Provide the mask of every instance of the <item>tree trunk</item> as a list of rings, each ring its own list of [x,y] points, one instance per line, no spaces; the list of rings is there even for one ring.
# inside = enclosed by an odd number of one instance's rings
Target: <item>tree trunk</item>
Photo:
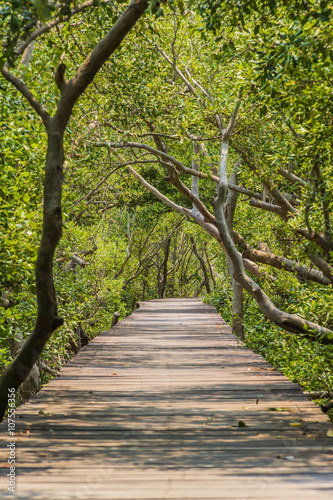
[[[168,272],[167,271],[167,266],[169,255],[171,239],[171,237],[165,240],[163,244],[164,253],[164,257],[162,262],[160,266],[158,263],[157,285],[158,289],[158,298],[162,299],[164,296],[167,279]]]
[[[193,247],[193,250],[197,258],[198,259],[202,269],[204,277],[204,285],[208,294],[212,293],[211,292],[210,284],[209,279],[209,272],[208,272],[206,264],[202,256],[199,252],[196,245],[194,238],[191,235],[190,239]]]
[[[233,268],[231,260],[228,265],[231,277],[233,295],[232,296],[232,332],[238,337],[244,341],[244,330],[243,313],[244,315],[243,306],[244,301],[243,296],[243,287],[238,283],[234,277],[234,272]]]
[[[8,387],[17,389],[29,374],[33,366],[38,359],[45,345],[55,330],[63,324],[63,319],[58,317],[56,299],[53,281],[53,260],[55,249],[62,235],[62,223],[61,200],[63,177],[63,130],[53,118],[48,125],[48,145],[46,161],[44,188],[43,228],[41,241],[36,264],[36,290],[38,311],[35,326],[19,353],[2,376],[0,387],[0,419],[2,419],[7,407],[7,399]]]
[[[210,275],[210,278],[212,282],[213,289],[215,289],[216,285],[216,281],[215,281],[213,269],[209,259],[209,255],[207,249],[207,242],[204,242],[204,252],[206,259],[207,264]]]
[[[0,386],[0,421],[4,418],[8,403],[8,389],[13,388],[17,389],[26,378],[53,332],[63,324],[63,319],[58,317],[57,310],[57,305],[52,275],[54,251],[62,235],[62,220],[61,203],[64,155],[63,148],[64,131],[71,116],[74,105],[100,69],[145,11],[148,5],[147,0],[133,0],[106,35],[94,48],[82,64],[73,78],[68,81],[64,79],[65,67],[61,62],[55,74],[55,79],[61,95],[55,115],[52,119],[45,109],[21,79],[10,73],[7,63],[1,68],[1,72],[5,78],[17,88],[42,119],[48,135],[48,144],[45,171],[43,221],[43,230],[36,265],[37,318],[33,331],[29,336],[20,352],[1,377]]]
[[[232,332],[244,341],[244,326],[243,317],[244,313],[243,308],[243,288],[237,281],[234,276],[234,268],[231,259],[228,257],[228,266],[231,279],[233,296],[232,294]],[[238,192],[229,189],[225,207],[226,221],[229,232],[232,238],[233,230],[234,215],[236,208],[238,196]],[[230,182],[234,185],[238,185],[238,179],[237,172],[233,171],[230,177]]]
[[[177,248],[177,234],[178,234],[177,232],[174,238],[174,244],[172,260],[173,264],[172,271],[172,297],[174,297],[175,291],[175,272],[176,272],[175,268],[176,264]]]

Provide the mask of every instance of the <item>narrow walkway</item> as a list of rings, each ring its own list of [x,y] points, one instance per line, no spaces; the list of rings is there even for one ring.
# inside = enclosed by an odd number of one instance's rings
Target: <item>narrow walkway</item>
[[[18,410],[17,429],[17,486],[15,498],[34,500],[130,500],[191,499],[195,500],[228,499],[331,500],[333,496],[333,449],[332,426],[318,408],[304,396],[299,388],[257,355],[240,344],[213,307],[203,304],[197,299],[166,299],[142,303],[140,308],[109,332],[104,332],[87,346],[37,395]],[[9,493],[2,473],[0,498],[13,498],[13,494]],[[7,462],[8,451],[1,451],[1,463]]]

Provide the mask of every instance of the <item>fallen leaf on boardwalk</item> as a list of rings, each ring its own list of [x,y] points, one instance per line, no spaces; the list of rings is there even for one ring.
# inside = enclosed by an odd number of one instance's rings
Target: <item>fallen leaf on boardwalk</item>
[[[291,411],[291,410],[287,408],[280,407],[274,408],[276,407],[270,407],[272,408],[268,408],[267,411],[279,411],[277,412],[286,411]]]
[[[238,423],[238,427],[247,427],[247,425],[245,424],[246,423],[240,420]]]
[[[290,425],[293,426],[300,426],[303,425],[299,422],[291,422]]]
[[[328,430],[326,435],[329,437],[333,437],[333,430],[331,429]]]
[[[112,373],[112,376],[117,376],[119,374],[115,373]]]

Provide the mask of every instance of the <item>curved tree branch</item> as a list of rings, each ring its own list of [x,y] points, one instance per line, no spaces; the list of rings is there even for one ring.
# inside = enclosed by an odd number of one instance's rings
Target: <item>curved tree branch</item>
[[[275,205],[262,201],[257,200],[259,199],[252,199],[249,201],[249,205],[253,207],[278,214],[279,216],[285,220],[286,220],[284,211],[279,205]]]
[[[308,185],[308,183],[291,172],[284,169],[285,168],[279,167],[279,171],[282,176],[294,184],[299,184],[303,187],[307,187]]]
[[[258,200],[262,200],[262,194],[249,190],[241,186],[239,186],[229,182],[228,185],[228,189],[230,189],[237,192]]]
[[[5,79],[14,85],[18,91],[22,94],[32,107],[42,119],[44,124],[47,129],[50,117],[45,108],[41,104],[34,96],[22,80],[17,77],[10,72],[6,63],[1,69],[1,72]]]
[[[233,234],[234,241],[244,249],[242,256],[255,262],[259,262],[297,275],[300,279],[313,281],[325,285],[331,284],[330,280],[324,273],[314,269],[309,269],[307,266],[301,265],[296,262],[268,251],[258,250],[254,248],[242,238],[239,234],[234,231]]]
[[[234,268],[234,277],[251,295],[256,301],[262,313],[270,320],[282,328],[293,333],[302,334],[306,336],[329,344],[333,344],[333,331],[294,315],[286,313],[278,309],[263,291],[260,286],[247,276],[245,273],[242,260],[229,233],[225,219],[223,205],[225,198],[227,186],[221,183],[219,187],[218,194],[213,203],[216,221],[219,232],[227,253],[233,264]]]
[[[90,0],[80,5],[75,7],[71,11],[70,15],[62,18],[58,18],[44,25],[37,29],[32,33],[23,41],[19,45],[15,50],[15,54],[18,56],[22,54],[32,41],[36,40],[39,36],[49,31],[60,24],[66,22],[76,14],[81,12],[91,7],[96,7],[97,3],[93,0]],[[99,2],[102,4],[106,4],[109,3],[109,0]]]
[[[179,172],[191,175],[194,175],[200,178],[214,180],[212,181],[216,182],[220,181],[218,177],[210,174],[206,174],[187,167],[177,159],[170,155],[165,152],[142,143],[132,142],[122,142],[118,143],[110,142],[98,142],[93,145],[96,147],[107,147],[117,149],[123,149],[130,148],[139,149],[143,149],[158,157],[162,158],[166,161],[171,162],[176,168]]]
[[[63,89],[55,117],[58,121],[67,123],[71,115],[74,104],[87,87],[92,81],[99,70],[104,64],[110,56],[119,46],[125,37],[145,11],[148,5],[148,0],[132,0],[128,7],[115,23],[107,34],[95,47],[84,61],[75,75],[68,81]]]

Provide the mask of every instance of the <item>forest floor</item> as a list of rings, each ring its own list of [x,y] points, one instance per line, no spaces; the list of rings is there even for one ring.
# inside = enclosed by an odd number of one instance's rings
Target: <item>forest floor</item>
[[[100,334],[61,370],[61,374],[17,410],[15,437],[5,435],[0,457],[3,464],[7,464],[11,442],[15,443],[16,498],[34,500],[89,499],[93,500],[222,499],[292,499],[312,500],[331,499],[333,490],[333,426],[316,405],[307,399],[298,386],[241,343],[213,307],[194,298],[154,300],[140,304],[140,308],[109,331]],[[8,465],[1,470],[1,498],[12,498],[7,482]]]

